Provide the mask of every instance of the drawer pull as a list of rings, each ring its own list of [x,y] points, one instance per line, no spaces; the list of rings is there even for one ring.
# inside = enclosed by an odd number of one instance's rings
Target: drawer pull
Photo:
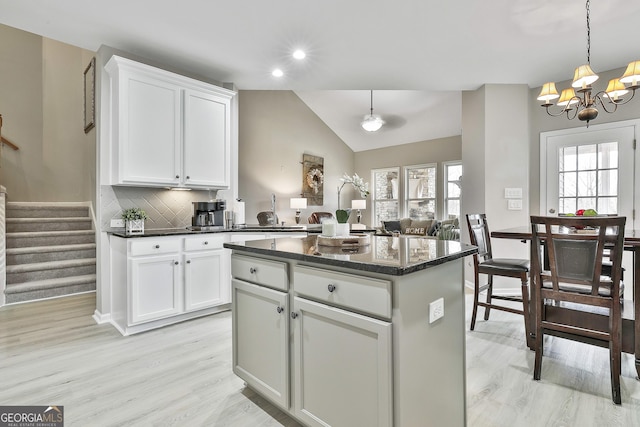
[[[278,312],[279,314],[283,312],[284,310],[284,308],[279,306],[278,306],[276,310],[277,310],[277,314]]]
[[[178,261],[174,261],[174,265],[179,265],[179,262]]]
[[[255,274],[257,271],[258,270],[254,267],[252,267],[249,269],[250,273],[251,274]]]
[[[204,241],[203,243],[204,245],[208,245],[208,241]]]
[[[186,176],[187,181],[189,178],[190,180],[190,176]]]
[[[186,263],[189,264],[191,263],[191,260],[187,260]]]
[[[176,177],[177,180],[179,177],[179,175],[174,176]]]
[[[158,243],[156,246],[155,244],[155,249],[159,249],[160,247],[160,246]]]
[[[298,316],[298,314],[294,312],[291,312],[291,317],[292,319],[296,319]]]
[[[328,286],[328,290],[331,294],[332,293],[336,290],[336,286],[332,284],[329,284]]]

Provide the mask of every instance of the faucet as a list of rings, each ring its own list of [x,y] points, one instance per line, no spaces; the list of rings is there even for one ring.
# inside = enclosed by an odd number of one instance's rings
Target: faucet
[[[276,196],[273,192],[271,195],[271,210],[273,214],[272,221],[273,225],[277,225],[278,221],[276,214]]]

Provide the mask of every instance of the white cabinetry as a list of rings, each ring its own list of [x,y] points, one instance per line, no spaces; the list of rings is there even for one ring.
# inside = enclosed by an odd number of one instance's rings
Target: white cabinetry
[[[228,252],[221,246],[224,242],[224,235],[206,235],[195,237],[186,237],[184,241],[184,271],[185,311],[193,311],[230,302],[230,289],[228,272]]]
[[[228,188],[230,184],[230,152],[231,100],[235,93],[220,87],[195,80],[117,56],[112,56],[105,68],[110,77],[110,115],[111,122],[109,184],[117,185],[165,186],[199,188]]]
[[[391,317],[391,282],[377,279],[332,272],[258,257],[250,257],[236,254],[232,256],[233,318],[233,350],[234,372],[255,389],[305,424],[312,426],[343,426],[364,425],[391,426],[393,414],[392,385],[392,329],[390,321],[363,314],[363,309],[379,317]],[[289,268],[293,273],[293,285],[289,287]]]
[[[230,288],[228,270],[228,256],[223,247],[225,235],[207,234],[193,237],[147,237],[125,238],[111,236],[112,281],[113,307],[112,323],[124,335],[140,332],[199,316],[213,313],[228,309],[230,300]]]

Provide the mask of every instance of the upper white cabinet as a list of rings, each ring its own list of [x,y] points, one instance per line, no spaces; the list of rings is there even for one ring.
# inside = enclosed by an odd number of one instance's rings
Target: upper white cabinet
[[[110,166],[109,181],[110,185],[164,186],[198,188],[228,188],[230,184],[230,141],[231,111],[230,104],[235,92],[113,55],[105,67],[110,79]]]

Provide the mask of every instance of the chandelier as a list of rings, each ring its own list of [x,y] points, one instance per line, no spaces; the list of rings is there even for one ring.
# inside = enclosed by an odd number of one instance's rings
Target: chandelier
[[[379,130],[385,123],[382,119],[380,115],[373,115],[373,92],[371,89],[371,99],[370,114],[364,116],[364,120],[360,123],[363,129],[369,132],[374,132]]]
[[[576,117],[582,121],[586,121],[588,126],[590,121],[595,119],[598,114],[598,103],[606,113],[614,113],[619,105],[625,104],[633,98],[636,89],[640,88],[640,60],[629,63],[623,76],[618,79],[609,80],[606,90],[592,94],[593,89],[591,85],[600,77],[590,68],[590,0],[586,1],[587,50],[587,63],[576,68],[571,87],[563,90],[559,96],[554,82],[548,82],[544,84],[537,99],[544,102],[542,106],[550,116],[559,116],[565,113],[570,120]],[[556,105],[560,110],[554,112],[549,109],[553,105],[551,101],[558,98]],[[625,96],[630,92],[632,96]]]

